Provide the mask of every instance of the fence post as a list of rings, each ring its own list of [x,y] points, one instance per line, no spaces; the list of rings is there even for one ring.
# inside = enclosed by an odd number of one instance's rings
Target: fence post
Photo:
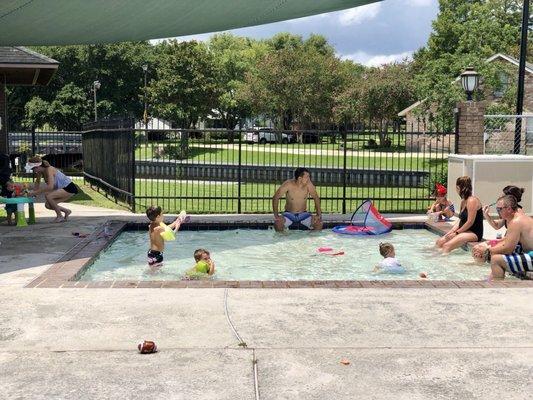
[[[32,126],[31,131],[31,146],[32,156],[35,156],[36,154],[36,139],[35,126]]]
[[[9,138],[7,118],[7,101],[6,86],[4,82],[1,82],[0,85],[0,153],[10,154],[9,153],[10,142]]]
[[[484,117],[486,106],[486,101],[472,102],[457,102],[457,107],[459,110],[458,117],[459,115],[457,142],[459,142],[457,146],[458,154],[484,154],[484,141],[483,137],[484,133]]]
[[[132,130],[130,131],[131,149],[131,161],[132,165],[131,172],[132,170],[131,183],[131,208],[133,213],[136,213],[135,191],[136,183],[136,170],[135,149],[136,145],[135,132],[135,122],[133,119],[131,122]]]
[[[241,200],[241,178],[242,156],[242,133],[239,129],[238,142],[238,196],[237,213],[240,214],[242,213]]]
[[[457,106],[453,111],[454,111],[455,126],[454,139],[454,153],[458,155],[459,149],[459,126],[460,110]]]
[[[524,0],[523,3],[520,47],[519,70],[517,88],[516,115],[522,115],[523,111],[524,95],[525,73],[527,50],[529,20],[530,16],[529,11],[529,0]],[[518,117],[515,121],[515,130],[513,154],[520,154],[522,123],[522,118]]]
[[[343,192],[342,209],[342,213],[346,215],[346,197],[347,175],[347,137],[346,124],[345,124],[342,131],[343,147]]]

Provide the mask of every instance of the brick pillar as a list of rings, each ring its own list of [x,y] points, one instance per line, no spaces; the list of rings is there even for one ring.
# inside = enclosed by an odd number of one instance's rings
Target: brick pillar
[[[0,153],[8,154],[7,119],[7,102],[5,86],[3,83],[0,83],[0,121],[1,125],[0,130]]]
[[[484,150],[483,136],[484,128],[484,116],[486,108],[486,103],[484,100],[479,102],[460,102],[456,104],[459,112],[458,133],[458,154],[483,154]]]

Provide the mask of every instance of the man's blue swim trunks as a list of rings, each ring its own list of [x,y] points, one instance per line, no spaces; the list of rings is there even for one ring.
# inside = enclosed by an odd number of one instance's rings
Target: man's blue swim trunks
[[[285,227],[291,230],[310,230],[312,223],[312,214],[308,212],[294,213],[288,212],[284,212],[283,215],[285,219]]]

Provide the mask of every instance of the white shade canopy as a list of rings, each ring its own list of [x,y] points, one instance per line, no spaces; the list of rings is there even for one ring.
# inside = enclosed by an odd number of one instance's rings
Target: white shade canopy
[[[355,7],[375,2],[379,0],[171,0],[42,0],[38,1],[18,0],[1,0],[0,5],[0,46],[35,45],[56,45],[106,43],[122,41],[135,41],[197,34],[258,25]]]

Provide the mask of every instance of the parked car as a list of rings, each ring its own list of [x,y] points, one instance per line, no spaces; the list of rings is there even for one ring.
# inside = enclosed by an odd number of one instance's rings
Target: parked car
[[[244,133],[244,141],[248,143],[257,143],[261,144],[272,143],[279,143],[278,136],[279,136],[272,128],[262,127],[252,128],[254,130]],[[281,138],[281,143],[286,144],[294,141],[293,135],[282,133]]]

